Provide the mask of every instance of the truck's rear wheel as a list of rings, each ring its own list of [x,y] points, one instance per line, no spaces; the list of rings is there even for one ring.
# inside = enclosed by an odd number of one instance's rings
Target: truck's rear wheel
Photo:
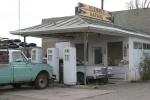
[[[35,81],[35,88],[39,89],[43,89],[47,87],[48,85],[48,75],[45,73],[40,73],[37,77]]]
[[[12,86],[15,88],[21,88],[21,84],[13,84]]]
[[[77,73],[77,84],[82,85],[84,85],[84,74],[82,73]]]

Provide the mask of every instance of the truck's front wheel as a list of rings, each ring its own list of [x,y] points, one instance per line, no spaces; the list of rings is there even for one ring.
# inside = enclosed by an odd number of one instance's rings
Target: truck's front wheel
[[[35,88],[40,89],[46,88],[48,85],[48,75],[45,73],[40,73],[37,77],[35,81]]]

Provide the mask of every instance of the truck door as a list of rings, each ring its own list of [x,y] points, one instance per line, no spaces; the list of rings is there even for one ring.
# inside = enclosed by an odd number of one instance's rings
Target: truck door
[[[12,55],[12,64],[13,68],[14,82],[17,82],[28,81],[32,78],[30,77],[31,71],[31,67],[28,66],[28,61],[27,60],[21,52],[13,52]]]
[[[9,55],[7,51],[0,51],[0,84],[10,83],[11,81],[11,67],[9,65]]]

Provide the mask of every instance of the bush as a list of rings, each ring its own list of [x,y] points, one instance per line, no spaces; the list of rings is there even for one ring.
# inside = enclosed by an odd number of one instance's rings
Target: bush
[[[141,68],[140,72],[142,80],[150,80],[150,57],[145,57],[145,58],[143,62],[142,64],[141,62]]]

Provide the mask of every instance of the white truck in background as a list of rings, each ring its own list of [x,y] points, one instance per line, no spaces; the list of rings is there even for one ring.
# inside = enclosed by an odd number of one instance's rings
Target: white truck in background
[[[107,83],[109,78],[112,76],[112,67],[106,67],[102,65],[84,65],[78,58],[77,61],[77,80],[79,84],[84,84],[84,79],[86,75],[86,80],[87,82],[92,79],[98,79],[103,81],[101,82]]]
[[[84,84],[85,80],[85,77],[87,82],[89,79],[101,79],[104,81],[102,82],[107,82],[110,76],[111,78],[112,74],[112,67],[106,67],[102,65],[101,66],[91,65],[84,65],[81,60],[77,58],[77,83],[80,84]],[[59,42],[57,43],[56,44],[56,48],[60,49],[59,50],[59,59],[63,59],[63,49],[66,47],[68,47],[72,45],[68,42]]]

